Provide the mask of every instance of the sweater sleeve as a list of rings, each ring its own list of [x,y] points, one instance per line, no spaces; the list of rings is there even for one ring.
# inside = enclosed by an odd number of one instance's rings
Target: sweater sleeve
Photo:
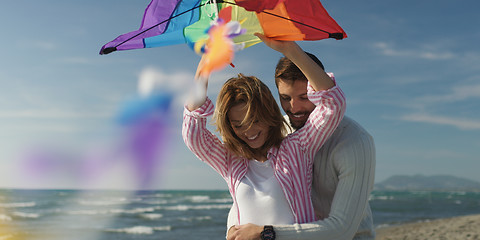
[[[364,233],[358,231],[361,223],[367,211],[368,199],[373,187],[375,166],[375,148],[373,138],[368,134],[360,134],[353,136],[348,136],[348,140],[338,145],[333,155],[334,167],[338,175],[338,184],[334,196],[329,216],[319,221],[304,224],[300,224],[280,226],[274,226],[277,240],[297,239],[308,240],[329,240],[333,239],[342,240],[361,239],[374,239],[374,234],[373,229]],[[326,168],[316,174],[325,174]]]
[[[225,179],[227,174],[226,150],[222,142],[212,133],[206,128],[207,117],[213,114],[214,106],[211,100],[207,98],[206,102],[196,110],[190,111],[185,107],[183,117],[182,136],[187,147],[202,161],[209,165]]]

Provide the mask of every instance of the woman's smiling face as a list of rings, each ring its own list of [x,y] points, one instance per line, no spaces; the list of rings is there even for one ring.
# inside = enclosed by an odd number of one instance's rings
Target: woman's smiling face
[[[243,125],[241,124],[245,117],[247,112],[246,105],[245,103],[239,103],[231,108],[228,112],[228,117],[230,121],[230,124],[236,135],[238,137],[246,143],[253,149],[257,149],[261,147],[265,144],[269,130],[267,124],[264,124],[257,121],[252,124],[250,128],[248,128],[248,125]]]

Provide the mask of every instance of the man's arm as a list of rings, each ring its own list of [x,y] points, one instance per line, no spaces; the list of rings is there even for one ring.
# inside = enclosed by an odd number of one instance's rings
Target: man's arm
[[[364,132],[360,134],[355,133],[355,136],[344,136],[347,140],[338,144],[333,157],[335,171],[338,171],[338,184],[336,188],[330,212],[328,217],[322,220],[312,223],[281,226],[274,226],[277,236],[276,240],[297,239],[328,240],[332,239],[347,240],[351,240],[357,232],[359,226],[363,219],[368,203],[369,196],[373,188],[376,156],[375,158],[375,147],[373,139],[368,133]],[[322,169],[314,173],[316,175],[326,174],[327,169]],[[314,176],[314,181],[318,181],[318,176]]]
[[[347,136],[350,138],[341,144],[341,149],[336,149],[334,159],[334,163],[335,171],[338,171],[338,177],[339,181],[334,196],[329,216],[322,220],[310,223],[278,226],[273,226],[276,233],[276,240],[304,239],[321,240],[329,240],[333,239],[344,240],[352,240],[364,216],[365,210],[367,208],[369,195],[373,187],[375,164],[375,148],[373,139],[367,132],[353,136]],[[242,225],[235,234],[238,238],[228,238],[228,240],[261,239],[259,238],[249,238],[246,236],[259,236],[263,226],[249,225]],[[324,174],[321,170],[315,174]],[[316,176],[313,180],[318,180]]]

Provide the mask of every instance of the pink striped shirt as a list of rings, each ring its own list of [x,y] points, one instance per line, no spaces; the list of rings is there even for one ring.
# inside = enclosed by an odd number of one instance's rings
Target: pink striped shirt
[[[297,223],[311,222],[316,220],[310,195],[312,180],[312,171],[314,156],[324,143],[332,134],[342,119],[346,108],[345,98],[340,88],[336,86],[324,91],[315,91],[309,84],[308,89],[308,98],[317,106],[310,115],[304,127],[287,136],[282,142],[279,148],[272,148],[268,151],[267,158],[272,162],[276,178],[282,187]],[[199,108],[193,111],[189,111],[185,107],[182,134],[186,145],[198,158],[209,165],[224,178],[227,184],[235,205],[236,205],[236,190],[241,180],[247,172],[249,160],[231,153],[217,137],[206,128],[207,116],[213,115],[214,105],[208,97],[206,102]]]

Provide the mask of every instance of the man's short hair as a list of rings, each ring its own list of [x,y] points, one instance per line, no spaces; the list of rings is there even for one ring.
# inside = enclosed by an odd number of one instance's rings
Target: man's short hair
[[[275,74],[275,82],[278,88],[278,84],[279,80],[288,82],[291,84],[298,80],[307,81],[307,79],[303,73],[301,71],[291,60],[286,57],[282,57],[278,62],[276,67]],[[310,53],[306,52],[305,53],[313,60],[323,69],[324,69],[324,67],[321,61],[314,55]]]

